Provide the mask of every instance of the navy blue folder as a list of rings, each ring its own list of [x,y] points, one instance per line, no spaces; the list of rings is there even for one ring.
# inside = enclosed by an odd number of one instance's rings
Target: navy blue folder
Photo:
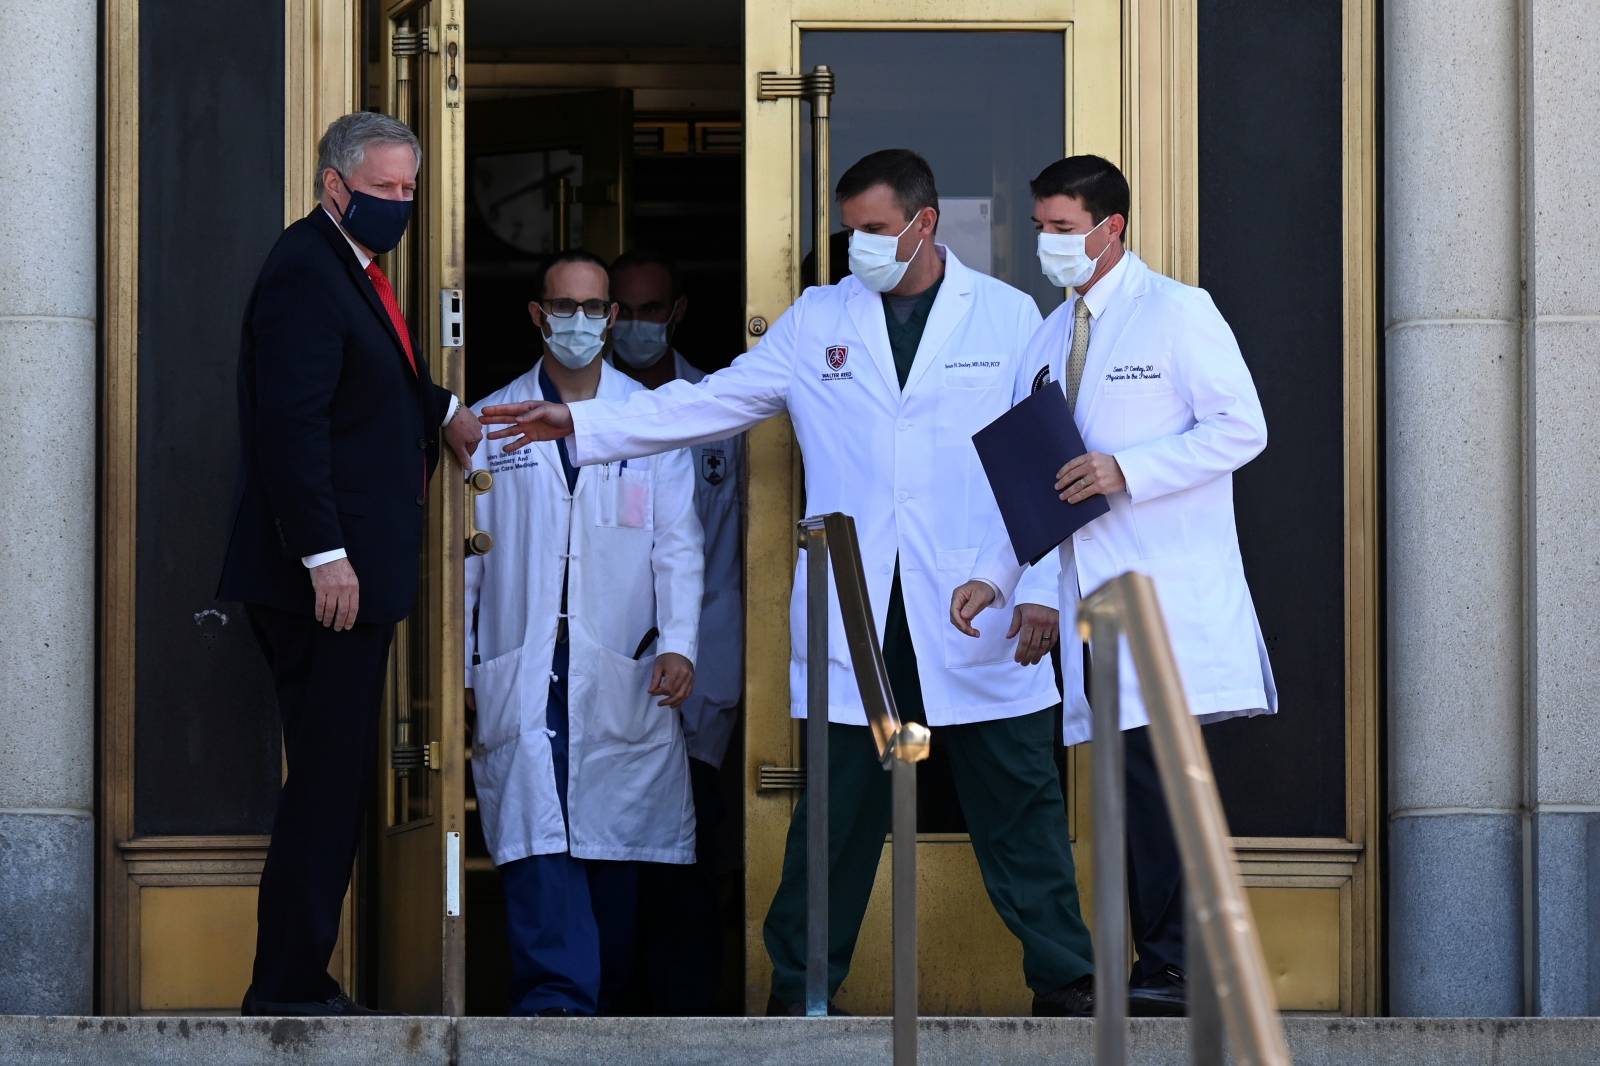
[[[1110,504],[1102,494],[1073,505],[1062,501],[1054,487],[1057,473],[1067,462],[1087,452],[1059,384],[1052,381],[972,436],[1019,563],[1034,564],[1083,526],[1108,512]]]

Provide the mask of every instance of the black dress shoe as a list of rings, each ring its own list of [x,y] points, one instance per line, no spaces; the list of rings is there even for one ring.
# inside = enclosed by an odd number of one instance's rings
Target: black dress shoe
[[[1129,993],[1129,1015],[1137,1017],[1181,1017],[1186,1015],[1186,978],[1183,971],[1175,967],[1167,966],[1160,973],[1131,985]]]
[[[241,1016],[277,1016],[296,1017],[327,1016],[400,1016],[390,1012],[380,1011],[359,1005],[342,992],[322,1001],[274,1001],[258,998],[252,988],[247,989],[241,1008]]]
[[[1046,993],[1035,994],[1031,1013],[1036,1017],[1093,1017],[1095,1004],[1093,975],[1089,974],[1062,988]]]
[[[804,1017],[808,1015],[804,1003],[791,1003],[782,1001],[774,994],[769,996],[766,1008],[766,1017]],[[851,1016],[849,1012],[839,1007],[831,999],[828,1003],[828,1015],[833,1016]]]
[[[576,1017],[585,1016],[580,1012],[571,1008],[557,1007],[547,1007],[535,1011],[533,1017]]]

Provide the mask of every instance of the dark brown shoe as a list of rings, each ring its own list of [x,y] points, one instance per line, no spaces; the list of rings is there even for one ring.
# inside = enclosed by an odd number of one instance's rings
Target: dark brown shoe
[[[1062,988],[1046,993],[1035,994],[1031,1013],[1036,1017],[1093,1017],[1095,1002],[1093,974],[1089,974]]]
[[[1187,998],[1186,993],[1186,977],[1182,970],[1169,966],[1158,974],[1132,985],[1129,992],[1129,1015],[1135,1017],[1182,1017],[1186,1015]]]

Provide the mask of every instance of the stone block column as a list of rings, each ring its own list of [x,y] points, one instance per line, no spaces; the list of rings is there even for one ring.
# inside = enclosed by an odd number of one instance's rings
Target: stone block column
[[[1532,967],[1535,977],[1533,1010],[1542,1016],[1600,1014],[1600,174],[1594,166],[1596,130],[1600,130],[1600,32],[1590,0],[1529,0],[1524,25],[1524,185],[1526,312],[1525,336],[1528,561],[1527,628],[1529,700],[1526,763],[1532,834]]]
[[[1391,1011],[1398,1015],[1511,1016],[1523,1012],[1522,862],[1523,642],[1519,84],[1517,5],[1495,0],[1391,0],[1384,4],[1385,216],[1388,645],[1389,989]]]
[[[98,10],[95,0],[8,0],[0,5],[0,48],[13,58],[0,69],[0,338],[0,551],[0,1013],[88,1013],[92,1008],[94,921],[94,737],[98,400],[96,351]]]

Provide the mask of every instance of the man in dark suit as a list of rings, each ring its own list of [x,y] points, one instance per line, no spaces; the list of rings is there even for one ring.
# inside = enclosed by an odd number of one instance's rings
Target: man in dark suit
[[[472,411],[432,380],[422,352],[411,337],[390,283],[373,258],[396,247],[409,220],[421,149],[409,128],[385,116],[360,111],[334,121],[319,143],[316,209],[282,233],[263,266],[245,312],[238,377],[241,459],[235,513],[218,595],[242,603],[273,675],[279,702],[287,766],[259,895],[257,953],[243,1014],[322,1015],[371,1013],[345,997],[328,971],[375,766],[385,674],[394,625],[413,608],[429,478],[438,463],[441,437],[465,467],[483,434]]]

